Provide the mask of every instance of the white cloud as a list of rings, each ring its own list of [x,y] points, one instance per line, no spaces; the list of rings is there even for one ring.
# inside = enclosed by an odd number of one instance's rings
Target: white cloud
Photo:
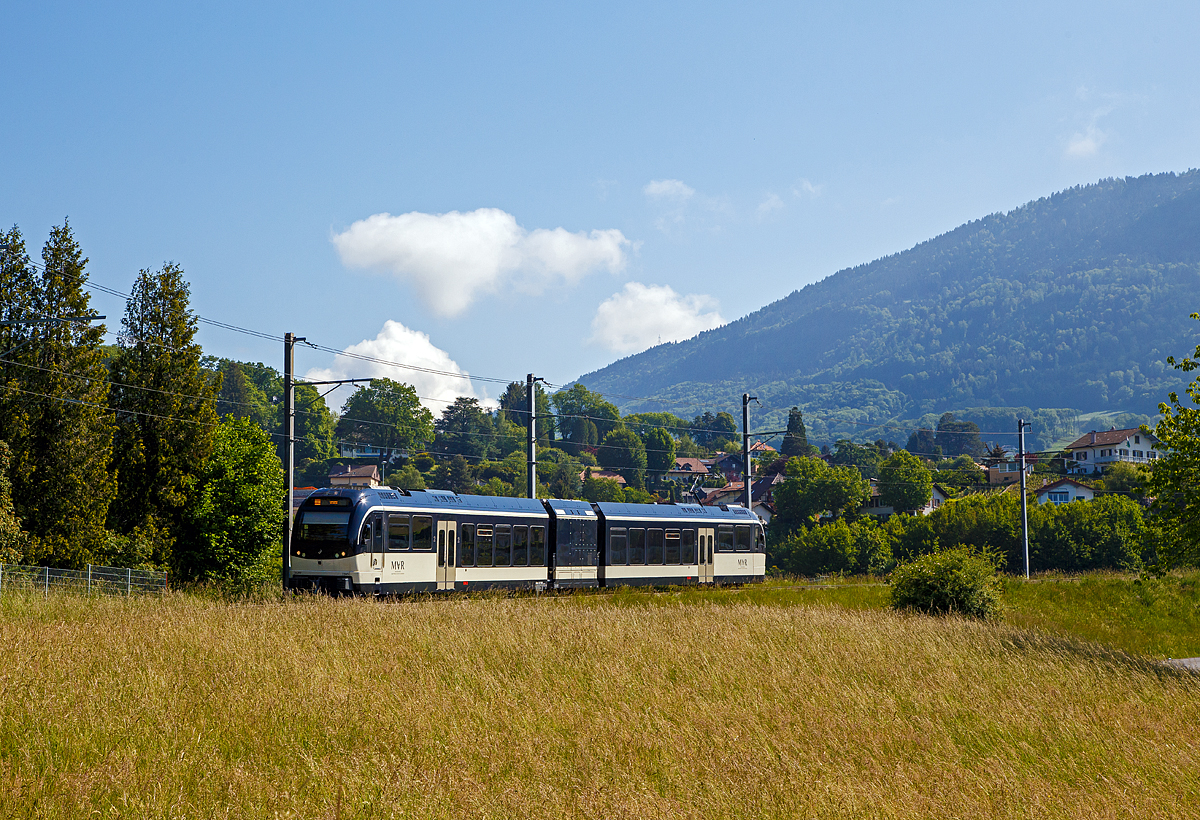
[[[1095,155],[1106,140],[1106,135],[1093,124],[1088,126],[1085,132],[1081,133],[1077,132],[1069,139],[1065,153],[1070,157],[1077,158],[1087,158]]]
[[[341,354],[337,354],[329,367],[311,369],[304,376],[314,381],[354,378],[386,378],[412,385],[435,416],[440,415],[446,404],[461,396],[485,398],[477,393],[466,372],[443,350],[433,345],[427,334],[408,328],[399,322],[388,320],[376,337],[347,347]],[[339,387],[330,397],[330,406],[339,407],[353,391],[353,386]],[[442,372],[432,373],[359,359],[356,355]]]
[[[356,222],[332,239],[345,266],[387,270],[412,286],[429,307],[442,316],[460,315],[479,295],[508,286],[536,294],[557,279],[571,284],[599,268],[619,273],[626,265],[626,250],[631,244],[618,229],[570,232],[562,228],[524,230],[512,215],[491,207],[473,211],[430,214],[415,212],[394,216],[383,212]]]
[[[644,186],[643,192],[648,198],[660,200],[665,199],[684,201],[691,198],[696,193],[694,189],[678,179],[666,179],[662,180],[653,180]]]
[[[757,207],[756,212],[759,218],[762,218],[774,211],[785,207],[783,200],[776,194],[772,192],[767,195],[764,199]]]
[[[815,184],[806,178],[802,178],[792,185],[792,193],[798,197],[803,197],[818,198],[823,192],[824,188],[824,184]]]
[[[649,286],[636,282],[629,282],[622,290],[600,304],[592,321],[592,334],[588,342],[601,345],[615,352],[625,354],[643,350],[660,342],[685,340],[702,331],[721,326],[726,322],[718,312],[718,301],[710,296],[701,294],[679,295],[670,286]]]

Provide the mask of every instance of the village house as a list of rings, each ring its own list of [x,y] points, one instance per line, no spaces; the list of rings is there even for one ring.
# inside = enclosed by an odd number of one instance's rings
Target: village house
[[[1105,431],[1092,431],[1083,435],[1065,448],[1074,464],[1068,463],[1068,473],[1073,474],[1103,473],[1106,468],[1115,463],[1150,464],[1164,455],[1161,443],[1152,435],[1138,428],[1112,429]]]
[[[364,488],[380,486],[381,482],[379,467],[375,465],[344,466],[338,465],[328,475],[330,487],[353,487]]]
[[[1064,504],[1074,501],[1092,501],[1095,497],[1095,492],[1091,487],[1069,478],[1062,478],[1044,486],[1036,492],[1036,497],[1039,504],[1049,503],[1056,504]]]
[[[683,457],[675,459],[673,468],[667,472],[666,477],[671,480],[680,481],[689,484],[698,477],[702,480],[710,475],[707,465],[700,458]]]
[[[1020,480],[1020,471],[1019,462],[1015,459],[1011,461],[1003,461],[987,466],[988,484],[993,485],[1005,485],[1015,483]],[[1025,457],[1025,471],[1027,479],[1032,474],[1037,458],[1027,453]]]
[[[885,519],[895,514],[895,510],[890,506],[881,503],[877,479],[869,479],[871,494],[868,500],[861,510],[865,514]],[[928,515],[943,504],[951,497],[949,492],[941,485],[934,483],[931,490],[931,497],[924,507],[914,511],[914,514]]]
[[[579,475],[581,481],[586,481],[590,473],[590,478],[601,479],[607,479],[616,481],[623,489],[627,485],[626,479],[619,473],[596,468],[585,468]]]

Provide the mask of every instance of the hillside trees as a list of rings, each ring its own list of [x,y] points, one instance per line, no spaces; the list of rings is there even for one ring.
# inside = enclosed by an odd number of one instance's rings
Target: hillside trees
[[[108,406],[109,384],[102,343],[105,327],[84,322],[51,322],[14,329],[4,335],[11,367],[6,367],[3,422],[12,452],[11,474],[14,509],[34,539],[28,559],[63,565],[82,565],[104,550],[108,539],[104,524],[116,487],[108,468],[112,444],[112,426]],[[4,319],[36,317],[51,318],[91,315],[89,294],[83,289],[87,262],[67,223],[52,229],[42,252],[42,271],[32,269],[16,228],[5,235],[6,247],[4,277],[13,287],[0,292],[0,314]]]
[[[618,473],[626,480],[628,486],[637,489],[643,489],[647,464],[647,455],[645,446],[640,438],[632,430],[622,427],[614,430],[605,437],[598,451],[598,459],[603,467]]]
[[[216,403],[220,376],[201,367],[201,348],[194,341],[198,320],[189,307],[189,290],[178,265],[166,264],[159,271],[140,270],[126,304],[120,347],[111,364],[112,389],[108,398],[116,419],[112,464],[119,490],[108,510],[108,526],[125,536],[140,529],[165,552],[151,556],[151,561],[162,566],[170,561],[169,547],[181,534],[184,512],[197,488],[198,478],[210,453],[212,431],[217,422]]]
[[[973,422],[956,420],[954,414],[946,412],[939,420],[935,437],[935,445],[941,448],[942,455],[949,457],[968,455],[974,458],[982,458],[987,451],[980,437],[979,427]]]
[[[702,447],[711,448],[721,442],[728,441],[736,444],[740,439],[738,424],[730,413],[722,411],[714,414],[710,410],[695,417],[691,424],[693,440]]]
[[[294,432],[295,438],[295,454],[297,469],[303,469],[313,463],[326,461],[338,455],[336,444],[336,417],[328,407],[325,399],[313,385],[297,384],[294,389],[296,415]]]
[[[555,393],[551,400],[557,412],[558,431],[567,451],[572,454],[578,454],[582,448],[594,446],[605,439],[611,432],[621,425],[621,417],[617,408],[598,393],[593,392],[577,382],[569,389]]]
[[[436,439],[433,445],[438,452],[466,457],[478,460],[486,458],[493,445],[494,428],[491,415],[483,410],[477,398],[460,396],[451,404],[445,407],[441,415],[435,423]]]

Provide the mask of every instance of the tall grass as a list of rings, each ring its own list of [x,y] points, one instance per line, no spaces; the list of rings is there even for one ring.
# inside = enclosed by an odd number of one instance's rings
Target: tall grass
[[[164,598],[104,599],[6,596],[0,603],[0,817],[581,817],[1005,817],[1182,817],[1195,810],[1200,794],[1200,683],[1196,677],[1090,644],[995,625],[823,606],[779,607],[740,602],[638,605],[596,606],[579,599],[466,598],[392,603],[312,597],[284,603],[232,603],[179,594]]]

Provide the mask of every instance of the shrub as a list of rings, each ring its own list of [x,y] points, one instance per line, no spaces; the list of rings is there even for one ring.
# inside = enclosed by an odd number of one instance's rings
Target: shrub
[[[768,548],[768,564],[784,572],[800,575],[812,575],[830,573],[878,574],[886,571],[893,564],[890,546],[885,530],[872,520],[866,517],[851,524],[841,519],[809,529],[801,529],[772,543]]]
[[[952,613],[981,618],[999,617],[1001,610],[1001,585],[993,562],[989,557],[964,547],[950,549],[925,555],[896,568],[891,575],[891,600],[894,609],[914,609],[931,614],[947,614]]]

